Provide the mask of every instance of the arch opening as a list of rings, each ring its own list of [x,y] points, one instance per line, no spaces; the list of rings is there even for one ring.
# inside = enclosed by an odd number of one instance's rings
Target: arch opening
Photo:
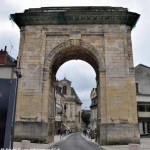
[[[94,48],[94,47],[79,40],[80,41],[72,41],[71,40],[72,44],[70,44],[70,41],[65,43],[60,44],[60,45],[53,49],[50,55],[52,56],[50,60],[51,65],[48,67],[50,67],[49,70],[50,70],[49,75],[51,83],[55,83],[51,85],[50,86],[50,99],[53,99],[56,106],[56,100],[55,96],[56,96],[53,92],[53,88],[55,92],[55,87],[57,86],[57,82],[56,75],[59,69],[64,63],[74,60],[75,62],[82,61],[89,65],[92,69],[95,75],[93,78],[95,82],[93,86],[91,86],[88,92],[88,103],[86,107],[84,100],[87,100],[86,98],[83,98],[80,96],[77,91],[73,92],[76,93],[78,97],[79,96],[79,100],[77,103],[78,106],[77,107],[78,112],[76,115],[76,111],[73,111],[74,107],[76,104],[70,103],[72,104],[67,104],[67,100],[64,100],[64,105],[65,107],[70,109],[70,119],[69,121],[64,117],[61,118],[61,122],[66,122],[66,123],[68,127],[73,129],[73,131],[81,131],[81,129],[80,124],[81,124],[80,120],[81,114],[78,113],[82,111],[80,110],[85,108],[89,109],[91,102],[90,96],[91,90],[95,87],[97,87],[99,79],[99,69],[101,66],[100,59],[96,53],[97,52]],[[59,122],[55,122],[55,127],[54,125],[55,130],[61,125]],[[62,91],[67,92],[69,92],[68,88],[66,91],[65,86],[64,84],[62,87]],[[66,109],[62,114],[67,113],[68,109]],[[75,121],[73,121],[73,117],[75,117],[74,120],[75,120],[79,123],[75,124]],[[82,108],[81,106],[82,102],[84,104]],[[64,107],[61,107],[60,110],[62,109]],[[60,79],[63,80],[63,77]],[[74,70],[73,66],[72,69],[73,70]],[[71,88],[71,90],[75,90],[73,89]],[[69,97],[69,101],[71,100]],[[65,77],[64,73],[63,76]],[[54,112],[57,115],[55,112],[55,109]]]
[[[90,124],[82,124],[81,125],[82,117],[82,116],[80,112],[89,112],[90,115],[91,99],[91,91],[97,86],[95,78],[96,74],[95,71],[91,65],[84,61],[78,60],[70,60],[72,61],[67,61],[67,62],[60,66],[56,74],[57,79],[55,83],[55,87],[57,87],[57,89],[61,88],[60,93],[58,91],[55,97],[55,102],[57,107],[56,110],[59,109],[61,110],[59,111],[64,113],[61,115],[61,117],[57,115],[57,111],[55,114],[55,118],[56,118],[54,127],[57,134],[57,130],[61,127],[61,123],[72,130],[74,132],[82,131],[83,130],[88,127],[92,128]],[[65,110],[63,110],[63,107],[60,108],[59,105],[61,102],[63,106],[67,106]],[[89,119],[89,123],[90,123],[90,117]],[[64,96],[64,101],[63,99]],[[59,118],[60,120],[57,119]]]
[[[71,81],[71,84],[73,88],[74,88],[82,102],[82,109],[89,109],[89,107],[91,103],[90,94],[92,89],[97,87],[96,78],[96,73],[92,66],[88,63],[84,61],[80,60],[71,60],[64,63],[64,64],[60,66],[56,74],[56,80],[60,81],[61,80],[67,79],[67,80]],[[67,88],[66,86],[62,86],[62,94],[67,94],[63,92],[64,90],[65,87],[67,92]]]

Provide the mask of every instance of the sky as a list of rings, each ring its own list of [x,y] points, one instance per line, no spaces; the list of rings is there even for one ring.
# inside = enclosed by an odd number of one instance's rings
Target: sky
[[[17,58],[19,47],[19,43],[20,37],[19,28],[9,19],[9,15],[15,13],[22,12],[26,9],[33,8],[47,7],[56,6],[108,6],[121,7],[128,8],[129,11],[138,13],[141,15],[135,27],[132,31],[132,45],[134,65],[135,66],[139,64],[143,64],[150,67],[150,45],[149,47],[150,39],[150,8],[149,10],[150,4],[150,0],[81,0],[26,0],[0,0],[0,49],[4,49],[5,46],[7,46],[7,50],[12,57]],[[65,77],[71,81],[72,81],[72,85],[75,89],[81,100],[83,100],[83,104],[82,108],[86,108],[90,105],[90,101],[89,97],[91,89],[96,86],[95,79],[95,73],[92,67],[88,64],[82,61],[73,61],[65,63],[58,71],[57,78],[60,80]],[[77,69],[72,70],[73,67]]]

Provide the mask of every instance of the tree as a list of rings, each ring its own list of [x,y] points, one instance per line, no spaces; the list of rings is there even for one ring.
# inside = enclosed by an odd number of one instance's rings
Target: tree
[[[85,124],[87,128],[90,122],[90,113],[83,111],[81,115],[81,118],[84,123],[85,123]]]

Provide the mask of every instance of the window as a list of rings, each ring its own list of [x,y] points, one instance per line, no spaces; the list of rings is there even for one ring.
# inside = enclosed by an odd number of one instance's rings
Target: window
[[[60,95],[61,91],[61,87],[57,86],[56,87],[56,93],[59,93]]]
[[[145,112],[145,106],[143,105],[139,105],[138,108],[139,111],[141,112]]]
[[[142,112],[150,112],[150,105],[139,105],[138,108],[139,111]]]
[[[150,105],[147,105],[146,107],[146,111],[149,112],[150,112]]]
[[[64,109],[66,112],[67,107],[68,106],[64,105]]]
[[[79,119],[78,117],[79,120],[78,121],[80,122],[80,116],[81,118],[80,114],[80,110],[79,112]]]
[[[63,94],[67,94],[67,87],[65,86],[63,86]]]
[[[136,83],[136,93],[139,93],[139,85],[140,84]]]

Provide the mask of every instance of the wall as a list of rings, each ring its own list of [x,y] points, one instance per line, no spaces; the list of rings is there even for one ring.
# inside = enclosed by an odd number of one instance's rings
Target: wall
[[[10,79],[8,78],[13,78],[13,69],[10,67],[0,67],[0,78],[5,78]]]
[[[136,83],[139,83],[139,94],[150,94],[150,68],[146,66],[139,64],[141,65],[136,66],[135,69],[135,77]]]
[[[98,137],[99,135],[98,144],[124,144],[132,142],[139,143],[139,137],[137,124],[137,120],[135,94],[135,85],[133,63],[132,56],[131,33],[131,28],[125,25],[52,25],[34,26],[27,26],[21,29],[21,35],[20,50],[19,54],[23,77],[21,79],[19,84],[16,123],[16,136],[19,132],[19,128],[24,128],[26,133],[30,134],[31,127],[29,127],[34,118],[38,118],[34,122],[36,125],[41,124],[39,127],[39,132],[36,136],[36,138],[46,139],[48,141],[53,141],[53,104],[54,100],[53,91],[53,78],[55,71],[52,69],[57,69],[60,64],[70,59],[75,59],[77,58],[82,59],[90,63],[94,68],[97,74],[97,81],[99,85],[98,98]],[[73,36],[72,32],[80,31],[80,36]],[[24,122],[29,125],[27,129],[22,126]],[[97,62],[97,66],[95,68],[95,62]],[[52,66],[58,66],[55,68]]]

